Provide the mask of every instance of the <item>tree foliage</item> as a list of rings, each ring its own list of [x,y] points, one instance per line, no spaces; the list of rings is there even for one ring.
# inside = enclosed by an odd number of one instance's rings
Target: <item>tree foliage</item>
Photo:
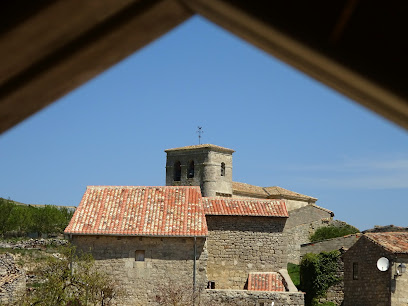
[[[29,205],[16,205],[13,201],[0,198],[0,235],[4,235],[9,232],[14,232],[23,235],[30,232],[39,233],[37,235],[55,233],[62,233],[65,228],[68,224],[73,214],[73,210],[63,207],[59,207],[51,205],[46,205],[43,207],[36,207]]]
[[[317,299],[324,296],[328,288],[338,283],[341,279],[337,276],[338,268],[338,261],[340,256],[340,252],[336,250],[337,251],[325,252],[318,254],[307,253],[303,258],[300,265],[300,289],[306,292],[305,301],[305,306],[312,306],[317,304]]]
[[[325,227],[318,228],[312,236],[311,234],[310,241],[313,242],[339,237],[342,237],[346,235],[358,233],[361,232],[357,228],[345,223],[339,226],[333,225],[332,225]]]
[[[61,248],[60,256],[51,256],[44,260],[38,268],[37,272],[40,282],[37,288],[28,292],[18,301],[18,305],[26,306],[30,305],[39,305],[43,306],[54,305],[114,305],[114,299],[120,297],[121,292],[115,281],[105,273],[97,268],[91,255],[89,254],[78,254],[73,247]]]

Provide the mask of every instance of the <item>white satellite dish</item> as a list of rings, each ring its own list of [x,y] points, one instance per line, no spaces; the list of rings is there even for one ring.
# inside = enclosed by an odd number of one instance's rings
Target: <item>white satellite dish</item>
[[[377,264],[377,268],[381,271],[387,271],[389,267],[390,263],[389,265],[389,260],[385,257],[380,257],[382,258],[378,259]]]

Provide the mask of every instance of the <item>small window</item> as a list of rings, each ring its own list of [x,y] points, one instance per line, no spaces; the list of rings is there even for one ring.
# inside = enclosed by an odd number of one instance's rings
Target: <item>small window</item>
[[[225,176],[225,164],[223,161],[221,164],[221,176]]]
[[[135,253],[135,261],[145,261],[145,251],[143,250],[136,250]]]
[[[191,161],[190,160],[187,174],[187,178],[194,178],[194,161]]]
[[[353,264],[353,280],[358,280],[358,264],[359,263],[355,262]]]
[[[178,161],[174,163],[174,181],[180,181],[181,179],[181,163]]]

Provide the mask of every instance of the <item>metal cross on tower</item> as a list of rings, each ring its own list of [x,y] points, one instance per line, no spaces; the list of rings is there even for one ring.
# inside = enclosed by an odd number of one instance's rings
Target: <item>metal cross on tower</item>
[[[201,138],[202,136],[201,135],[205,132],[203,131],[201,126],[198,126],[198,130],[197,131],[199,140],[199,144],[201,144]]]

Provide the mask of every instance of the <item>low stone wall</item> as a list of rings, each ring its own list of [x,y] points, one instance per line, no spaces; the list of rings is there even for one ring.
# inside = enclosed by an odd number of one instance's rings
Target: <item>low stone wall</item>
[[[312,253],[317,254],[323,252],[328,252],[334,250],[338,250],[342,248],[349,248],[361,237],[361,233],[353,234],[342,237],[334,238],[312,243],[302,244],[300,248],[300,252],[301,258],[307,253]]]
[[[24,270],[18,268],[15,264],[15,260],[13,255],[9,253],[5,253],[0,255],[0,305],[11,303],[15,301],[26,289],[26,283],[25,274]]]
[[[214,290],[204,290],[200,296],[200,305],[216,305],[257,306],[261,305],[288,306],[304,306],[304,294],[300,292],[271,292],[259,291],[237,290],[230,290],[216,289]]]

